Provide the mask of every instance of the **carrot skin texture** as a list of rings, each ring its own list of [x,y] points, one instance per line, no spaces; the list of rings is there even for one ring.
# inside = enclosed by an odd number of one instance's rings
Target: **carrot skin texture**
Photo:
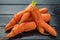
[[[51,15],[47,13],[48,14],[41,14],[42,19],[46,22],[49,22],[51,18]]]
[[[34,21],[30,21],[32,22],[26,22],[26,24],[24,26],[24,31],[26,32],[31,31],[36,29],[36,25]]]
[[[23,23],[14,25],[14,27],[10,33],[6,36],[6,38],[10,38],[15,36],[20,33],[25,32],[31,31],[36,29],[36,25],[35,22],[26,22],[28,23]]]
[[[27,12],[21,17],[21,19],[19,23],[23,23],[25,21],[29,18],[30,14],[31,13]]]
[[[31,13],[33,18],[34,18],[35,21],[38,27],[42,26],[40,27],[42,27],[53,36],[57,36],[57,33],[56,32],[51,26],[44,22],[42,18],[40,12],[39,14],[39,10],[36,6],[34,9],[33,7],[32,13]]]

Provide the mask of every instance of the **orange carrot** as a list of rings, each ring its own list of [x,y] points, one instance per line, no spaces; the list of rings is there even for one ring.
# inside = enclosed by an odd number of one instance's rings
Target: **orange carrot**
[[[46,22],[48,22],[49,21],[51,17],[50,14],[41,14],[42,19]],[[40,27],[37,27],[38,31],[42,34],[46,35],[48,34],[44,33],[44,28]],[[32,17],[31,16],[25,21],[34,21]],[[47,19],[47,17],[48,17],[48,18]]]
[[[16,14],[14,16],[6,26],[5,27],[6,32],[7,31],[13,27],[21,18],[24,12],[25,11],[21,11]]]
[[[24,32],[24,26],[23,28],[24,23],[23,23],[19,25],[18,24],[14,25],[14,27],[11,31],[6,37],[6,38],[10,38],[15,36],[20,33]]]
[[[51,15],[47,13],[48,14],[41,14],[42,19],[46,22],[49,22],[51,18]]]
[[[25,21],[29,18],[30,14],[31,13],[27,12],[21,17],[21,19],[19,23],[23,23]]]
[[[48,9],[46,8],[42,8],[38,11],[41,11],[39,12],[43,14],[48,12]]]
[[[25,31],[26,32],[31,31],[36,29],[36,25],[35,22],[31,21],[33,22],[30,22],[22,23],[18,25],[19,24],[14,25],[14,29],[13,27],[12,31],[5,37],[10,38],[16,36],[16,35]]]
[[[49,22],[51,18],[51,15],[47,13],[45,14],[41,14],[42,19],[46,22]],[[25,20],[27,21],[33,21],[33,18],[31,16],[27,19]]]
[[[23,10],[26,12],[30,12],[32,9],[32,4],[30,4]]]
[[[31,14],[32,14],[32,16],[34,19],[38,27],[42,27],[53,36],[57,36],[57,33],[56,32],[51,26],[44,22],[42,18],[38,8],[36,7],[34,7]]]
[[[37,27],[37,29],[39,32],[40,33],[44,35],[50,35],[47,33],[45,33],[45,31],[43,27],[41,26],[39,27]]]
[[[45,32],[43,27],[39,26],[41,27],[37,27],[37,29],[40,33],[45,35],[45,33],[43,32]]]
[[[26,32],[31,31],[36,29],[36,25],[34,21],[30,21],[32,22],[26,22],[26,24],[24,26],[24,31]]]
[[[26,21],[30,22],[28,21],[34,21],[32,17],[31,18],[31,14],[30,17],[25,21],[28,22]]]

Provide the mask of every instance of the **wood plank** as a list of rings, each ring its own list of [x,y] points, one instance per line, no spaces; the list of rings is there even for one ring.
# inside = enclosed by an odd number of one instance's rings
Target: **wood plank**
[[[50,25],[55,26],[60,26],[60,15],[53,15],[51,16]]]
[[[5,25],[10,21],[13,16],[14,15],[0,15],[0,26],[4,26]]]
[[[0,4],[27,4],[31,3],[31,0],[0,0]],[[60,0],[34,0],[38,3],[36,4],[60,4]]]
[[[0,10],[1,8],[0,13],[1,14],[14,14],[19,11],[23,10],[26,6],[27,5],[0,5]]]
[[[22,10],[26,8],[28,5],[0,5],[0,14],[13,14],[17,13],[17,12]],[[57,6],[55,5],[36,5],[40,8],[41,8],[45,7],[49,9],[50,11],[50,9],[55,10],[53,9]]]

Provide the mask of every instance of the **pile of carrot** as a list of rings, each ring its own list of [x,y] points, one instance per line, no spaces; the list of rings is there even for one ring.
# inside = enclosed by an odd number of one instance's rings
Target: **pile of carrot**
[[[6,25],[5,29],[7,31],[11,29],[11,32],[7,35],[5,37],[10,38],[16,36],[17,34],[20,34],[24,32],[28,32],[29,31],[35,30],[37,28],[38,32],[40,32],[41,34],[45,35],[45,31],[52,35],[52,36],[57,36],[57,33],[56,30],[52,27],[47,22],[49,22],[51,18],[51,15],[48,13],[48,8],[41,8],[41,9],[38,9],[38,7],[37,6],[34,6],[33,8],[32,4],[29,4],[28,7],[21,11],[20,11],[14,15],[14,17],[10,20],[10,22]],[[12,29],[11,28],[12,28]]]

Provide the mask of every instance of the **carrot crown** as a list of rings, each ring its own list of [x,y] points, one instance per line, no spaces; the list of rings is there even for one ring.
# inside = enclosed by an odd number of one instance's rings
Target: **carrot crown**
[[[36,0],[32,0],[32,7],[35,7],[37,2],[34,1]]]

